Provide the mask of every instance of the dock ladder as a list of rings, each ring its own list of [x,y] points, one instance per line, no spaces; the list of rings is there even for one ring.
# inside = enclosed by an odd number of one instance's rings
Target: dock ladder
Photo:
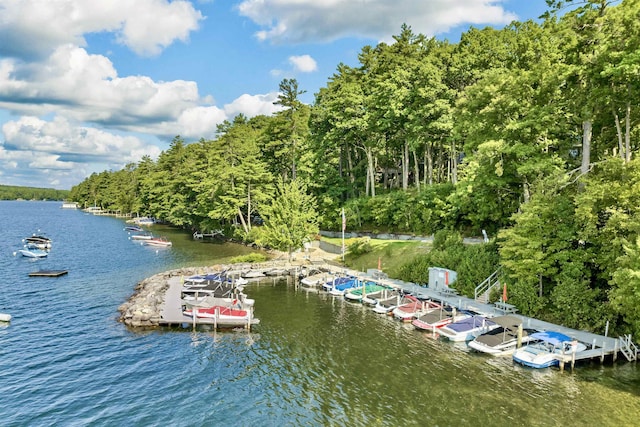
[[[479,302],[488,303],[491,290],[500,286],[499,276],[502,268],[499,268],[494,272],[475,288],[474,293],[474,299]]]
[[[638,350],[637,346],[633,343],[631,339],[631,335],[630,334],[623,337],[619,337],[620,350],[628,361],[633,361],[637,360],[638,354]]]

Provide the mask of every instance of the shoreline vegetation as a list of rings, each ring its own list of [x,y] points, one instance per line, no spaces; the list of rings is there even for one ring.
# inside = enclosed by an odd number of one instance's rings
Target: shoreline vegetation
[[[495,273],[508,291],[509,302],[525,315],[583,330],[640,336],[640,205],[639,121],[636,107],[640,101],[639,67],[640,21],[627,18],[640,15],[640,2],[549,2],[549,10],[540,21],[515,22],[501,29],[471,28],[455,43],[418,34],[405,24],[391,42],[362,47],[356,66],[339,65],[309,106],[298,99],[304,91],[295,79],[282,79],[276,104],[282,109],[270,116],[238,117],[220,124],[216,136],[187,142],[178,134],[157,159],[146,157],[119,170],[95,173],[71,189],[69,198],[82,206],[95,205],[111,211],[140,213],[192,231],[221,229],[231,239],[292,254],[324,230],[434,235],[431,249],[414,248],[415,256],[400,242],[386,245],[379,255],[384,265],[396,254],[407,262],[387,267],[403,281],[425,284],[431,265],[458,271],[457,291],[469,297],[476,286]],[[363,239],[350,244],[348,258],[367,254],[377,266],[374,244]],[[487,244],[465,245],[463,238],[480,235],[484,230],[490,238]]]

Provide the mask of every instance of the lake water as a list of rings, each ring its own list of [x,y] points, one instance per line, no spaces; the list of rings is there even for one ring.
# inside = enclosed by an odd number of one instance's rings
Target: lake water
[[[636,364],[623,362],[602,366],[598,363],[579,365],[573,373],[550,369],[538,371],[515,366],[509,358],[493,358],[468,352],[465,346],[438,340],[353,303],[298,289],[293,282],[248,285],[245,292],[256,301],[255,314],[262,322],[250,331],[194,332],[189,329],[136,332],[117,322],[117,308],[133,293],[136,283],[153,274],[184,265],[214,265],[251,250],[238,245],[193,242],[189,234],[154,225],[174,242],[173,248],[156,250],[133,243],[123,230],[124,220],[61,209],[61,202],[0,202],[0,311],[13,315],[10,325],[0,328],[0,426],[130,425],[141,426],[411,426],[510,426],[514,425],[537,426],[634,426],[640,418],[640,373]],[[22,246],[21,240],[39,230],[54,240],[49,258],[35,261],[12,254]],[[40,269],[68,269],[70,274],[57,278],[30,278],[27,273]]]

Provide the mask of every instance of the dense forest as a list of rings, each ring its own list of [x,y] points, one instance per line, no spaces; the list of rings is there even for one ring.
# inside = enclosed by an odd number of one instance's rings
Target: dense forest
[[[0,185],[0,200],[64,200],[69,194],[69,190],[59,190],[47,188],[24,187],[20,186],[14,186]]]
[[[549,10],[540,22],[514,22],[503,29],[468,29],[457,43],[426,37],[403,25],[393,43],[362,47],[357,67],[340,64],[310,105],[300,103],[298,81],[285,79],[280,83],[279,114],[249,118],[239,116],[219,126],[216,139],[187,143],[178,136],[156,161],[148,157],[123,169],[94,174],[71,190],[73,201],[100,205],[104,208],[155,216],[178,226],[205,229],[233,227],[237,237],[291,249],[301,242],[291,231],[304,226],[303,238],[319,228],[340,230],[343,207],[348,230],[397,231],[419,234],[449,234],[433,252],[411,262],[404,271],[409,279],[420,280],[431,262],[448,268],[475,267],[479,280],[499,268],[509,291],[509,300],[525,314],[544,318],[573,327],[601,331],[608,320],[616,333],[640,333],[640,162],[636,157],[640,132],[637,111],[640,93],[640,0],[548,1]],[[484,229],[492,239],[490,244],[465,249],[455,236],[479,235]],[[258,214],[266,222],[261,228],[253,226]]]

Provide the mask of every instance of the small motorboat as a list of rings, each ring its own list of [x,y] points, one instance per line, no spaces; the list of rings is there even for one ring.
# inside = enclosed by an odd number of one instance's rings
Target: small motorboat
[[[25,244],[38,249],[50,249],[52,245],[51,239],[42,235],[37,235],[35,234],[31,236],[24,239]]]
[[[497,324],[498,327],[479,336],[469,343],[469,347],[477,351],[482,352],[496,356],[512,355],[515,350],[518,343],[518,330],[522,323],[522,319],[514,316],[506,315],[492,318],[491,321]],[[521,345],[531,340],[531,335],[537,331],[533,329],[523,328],[520,340]]]
[[[161,237],[152,237],[152,238],[141,241],[144,245],[160,247],[167,247],[172,246],[172,242],[165,238]]]
[[[416,329],[421,330],[434,331],[447,325],[456,320],[461,320],[470,316],[470,314],[466,312],[457,312],[454,307],[446,306],[441,306],[440,309],[431,311],[413,320],[412,324]]]
[[[134,225],[130,225],[125,227],[124,228],[125,231],[138,233],[139,232],[143,232],[143,228],[139,226]]]
[[[586,345],[564,334],[553,331],[544,331],[531,334],[529,343],[526,345],[514,351],[512,358],[517,363],[530,367],[539,369],[559,365],[561,359],[571,357],[576,353],[586,350]]]
[[[463,342],[472,340],[485,333],[500,326],[490,319],[480,315],[473,315],[473,316],[460,320],[458,320],[442,327],[438,330],[439,335],[445,337],[454,342]]]
[[[397,319],[403,322],[410,322],[419,317],[427,313],[440,308],[441,304],[429,300],[423,301],[413,297],[414,300],[408,303],[400,305],[393,309],[392,313],[395,319]]]
[[[10,322],[12,317],[10,314],[6,313],[0,313],[0,322],[2,322],[6,323]]]
[[[40,249],[32,249],[24,248],[26,249],[21,249],[17,251],[22,255],[22,256],[30,258],[43,258],[48,256],[48,252],[44,250]]]

